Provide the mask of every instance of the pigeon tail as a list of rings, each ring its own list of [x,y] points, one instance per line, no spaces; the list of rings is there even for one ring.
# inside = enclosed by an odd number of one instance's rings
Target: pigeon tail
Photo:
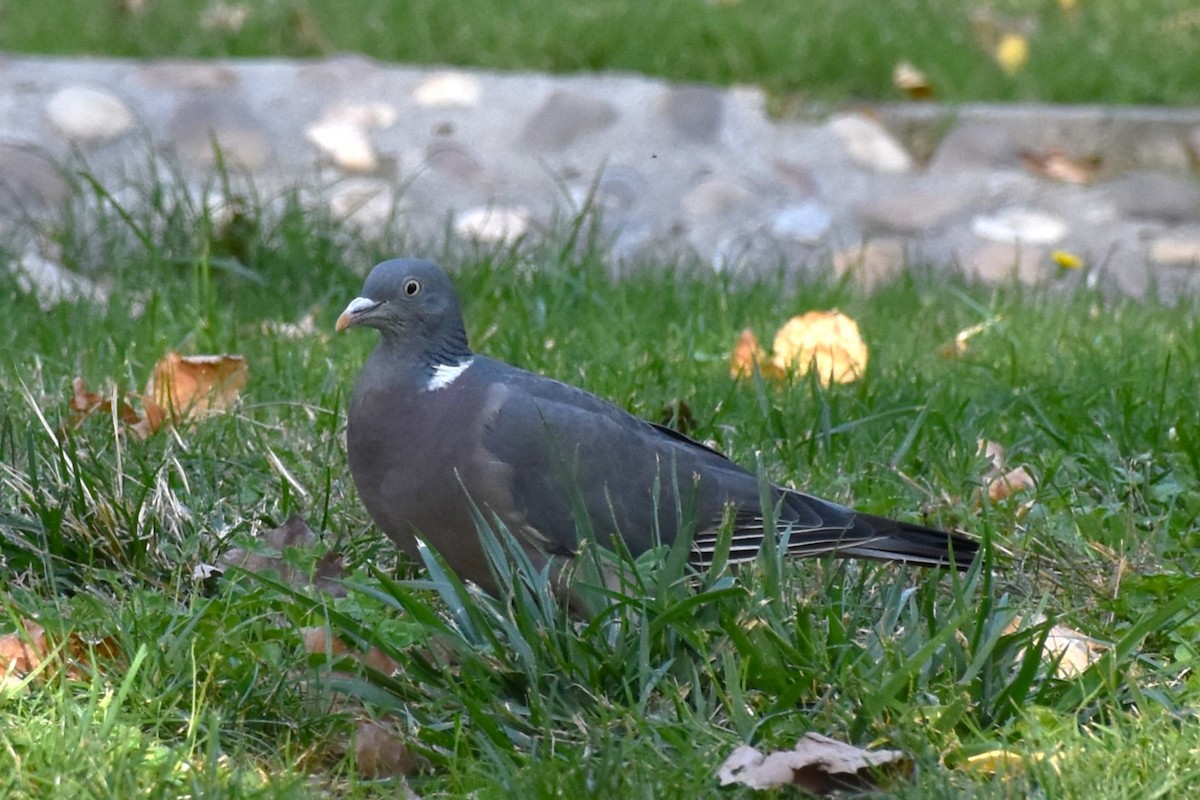
[[[835,554],[839,556],[901,562],[928,566],[953,567],[961,571],[969,569],[978,554],[979,543],[963,535],[858,512],[856,522],[867,524],[876,533],[873,537],[837,548]]]

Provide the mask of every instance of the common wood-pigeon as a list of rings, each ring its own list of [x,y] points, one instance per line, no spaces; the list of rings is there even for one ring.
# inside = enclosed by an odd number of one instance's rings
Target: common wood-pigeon
[[[347,444],[351,473],[364,504],[379,528],[410,555],[417,556],[417,536],[438,551],[458,576],[494,592],[497,588],[478,533],[471,505],[490,523],[500,520],[539,566],[562,567],[578,552],[580,531],[589,531],[605,547],[618,535],[633,556],[677,537],[683,517],[693,520],[692,560],[699,568],[711,563],[723,520],[733,525],[729,563],[756,559],[763,539],[763,511],[758,478],[718,452],[668,428],[642,420],[584,390],[471,352],[454,286],[438,265],[424,260],[395,259],[378,264],[336,322],[337,331],[358,325],[377,329],[382,335],[360,374],[349,405]],[[780,486],[769,487],[779,538],[787,537],[788,555],[854,557],[966,568],[977,554],[977,543],[961,535],[863,513]],[[586,511],[587,524],[581,526],[579,510]]]

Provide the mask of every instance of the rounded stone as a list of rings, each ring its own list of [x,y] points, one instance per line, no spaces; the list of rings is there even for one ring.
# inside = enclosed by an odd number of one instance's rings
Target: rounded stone
[[[331,159],[338,168],[348,172],[372,172],[378,167],[378,160],[374,147],[366,130],[359,126],[342,122],[327,121],[309,125],[305,130],[305,137]]]
[[[693,187],[681,200],[681,207],[686,214],[695,217],[713,217],[723,215],[747,203],[753,195],[746,187],[736,180],[714,177],[705,180]]]
[[[335,218],[370,228],[379,228],[389,222],[396,210],[396,204],[392,186],[385,180],[355,179],[344,181],[333,188],[329,196],[328,207]]]
[[[663,102],[663,109],[674,131],[681,139],[702,143],[712,142],[717,138],[722,125],[724,110],[724,93],[715,87],[695,85],[686,85],[667,89]]]
[[[527,122],[520,139],[523,146],[539,150],[561,150],[583,137],[609,127],[617,118],[616,108],[606,101],[578,92],[566,90],[555,90]]]
[[[178,108],[170,124],[170,128],[180,157],[189,164],[203,168],[215,167],[219,159],[214,149],[214,140],[223,162],[252,170],[260,169],[273,157],[273,150],[269,136],[260,124],[242,104],[215,98],[205,98],[186,102]]]
[[[993,215],[979,215],[972,219],[971,230],[978,237],[1000,243],[1035,245],[1047,245],[1056,243],[1068,234],[1068,226],[1063,220],[1043,212],[1020,209],[1009,209]]]
[[[848,275],[860,286],[869,291],[879,286],[884,285],[897,277],[904,271],[907,261],[906,245],[902,239],[880,239],[866,242],[862,245],[841,250],[833,255],[834,274],[840,279]]]
[[[489,206],[470,209],[459,215],[454,224],[455,234],[460,238],[491,244],[510,246],[514,244],[529,231],[531,220],[531,213],[524,206],[496,207]]]
[[[412,98],[418,106],[434,108],[473,108],[479,105],[482,94],[481,82],[476,78],[460,72],[445,72],[432,75],[421,82],[413,91]]]
[[[24,213],[30,210],[56,207],[65,200],[69,191],[68,184],[54,164],[34,149],[32,145],[0,142],[0,214],[15,213]]]
[[[1103,190],[1121,213],[1130,217],[1175,222],[1200,220],[1200,183],[1193,179],[1181,179],[1174,176],[1157,172],[1134,172],[1116,179],[1105,185]]]
[[[910,155],[881,124],[857,114],[837,115],[828,122],[829,127],[841,141],[851,159],[860,167],[882,173],[905,173],[913,170],[914,162]]]
[[[452,141],[435,141],[426,148],[425,161],[427,166],[441,174],[463,182],[472,182],[483,173],[483,167],[479,160],[464,146]]]
[[[1158,264],[1180,266],[1195,266],[1200,265],[1200,231],[1189,235],[1180,234],[1160,237],[1152,242],[1150,246],[1150,259]]]
[[[1014,243],[988,242],[974,249],[969,253],[964,265],[967,276],[991,284],[1002,284],[1015,278],[1024,285],[1033,285],[1037,283],[1041,274],[1040,266],[1045,256],[1044,248]]]
[[[807,244],[815,244],[821,241],[832,225],[832,216],[828,209],[818,202],[810,200],[782,208],[771,217],[770,232],[775,238],[789,240]]]
[[[62,134],[73,140],[88,142],[104,141],[115,138],[129,131],[134,125],[134,116],[126,104],[109,90],[79,85],[73,85],[58,90],[47,101],[46,112],[51,124]]]

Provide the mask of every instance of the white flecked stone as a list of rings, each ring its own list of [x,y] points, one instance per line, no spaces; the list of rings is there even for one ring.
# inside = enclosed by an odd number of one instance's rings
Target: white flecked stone
[[[912,157],[891,135],[882,125],[857,114],[837,115],[829,121],[828,126],[841,141],[851,159],[861,167],[883,173],[904,173],[912,171],[914,164]]]
[[[1020,243],[1036,245],[1048,245],[1060,241],[1068,232],[1068,225],[1057,217],[1042,212],[1023,209],[1008,209],[993,215],[978,215],[972,219],[971,230],[976,236],[991,241],[1003,243]]]
[[[777,238],[791,240],[803,243],[814,244],[820,241],[828,231],[832,223],[832,216],[827,208],[817,202],[811,200],[783,208],[773,215],[770,225],[771,234]]]
[[[530,229],[531,215],[528,209],[522,206],[504,207],[488,207],[471,208],[459,215],[454,224],[454,231],[458,237],[486,243],[512,245]]]
[[[340,169],[350,172],[370,172],[378,167],[378,158],[367,131],[362,126],[336,121],[323,121],[308,126],[305,131],[306,138],[329,156]]]
[[[53,126],[64,135],[74,140],[87,141],[102,141],[115,138],[129,131],[134,125],[134,117],[126,104],[114,94],[106,90],[79,85],[73,85],[59,90],[51,96],[46,105],[46,113]]]
[[[479,104],[482,93],[481,82],[476,78],[459,72],[446,72],[433,75],[420,83],[413,92],[412,97],[419,106],[435,108],[474,108]]]

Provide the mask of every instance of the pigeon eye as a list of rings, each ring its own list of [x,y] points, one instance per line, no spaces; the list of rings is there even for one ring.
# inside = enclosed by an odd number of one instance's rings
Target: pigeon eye
[[[417,294],[421,291],[421,283],[415,279],[408,279],[403,286],[403,293],[408,296],[413,296]]]

